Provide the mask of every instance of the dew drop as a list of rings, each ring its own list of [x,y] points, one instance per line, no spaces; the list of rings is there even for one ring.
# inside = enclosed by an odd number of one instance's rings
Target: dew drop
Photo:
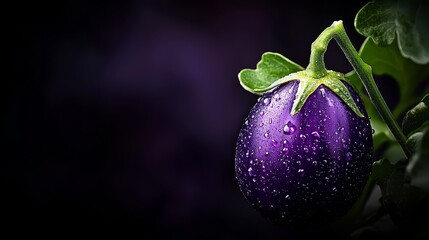
[[[267,152],[264,153],[265,156],[268,156],[269,154],[268,150]]]
[[[285,197],[285,199],[289,199],[290,197],[290,195],[288,193]]]
[[[320,138],[320,134],[316,131],[314,131],[310,134],[315,138]]]
[[[246,157],[249,157],[250,153],[248,149],[245,154]]]
[[[292,135],[296,130],[296,126],[294,124],[289,121],[288,121],[286,125],[284,126],[283,131],[284,133],[288,135]]]
[[[249,125],[247,124],[249,123],[247,119],[245,122],[245,125]]]
[[[253,176],[253,170],[250,166],[248,169],[248,172],[249,176]]]
[[[264,115],[264,111],[262,111],[259,113],[262,117]]]
[[[348,152],[346,154],[346,161],[350,161],[352,157],[352,153]]]
[[[300,177],[303,177],[304,175],[304,169],[298,169],[298,173]]]
[[[308,153],[309,151],[310,150],[306,147],[303,148],[303,149],[305,153]]]
[[[322,97],[325,97],[325,89],[324,88],[320,88],[320,90]]]
[[[264,105],[266,106],[270,104],[271,103],[271,99],[269,98],[265,98],[263,101]]]
[[[344,127],[342,127],[338,128],[339,133],[340,132],[343,132],[344,131]]]
[[[261,122],[259,125],[260,127],[264,126],[264,123]]]
[[[277,101],[279,101],[281,98],[279,94],[277,92],[274,96],[274,99]]]
[[[254,182],[256,182],[256,179],[254,178],[251,180]]]
[[[300,134],[300,138],[303,140],[307,139],[306,138],[306,135],[304,134]]]
[[[317,161],[312,161],[312,165],[316,166],[317,165]]]
[[[285,125],[283,129],[283,132],[286,134],[290,134],[290,127],[287,125]]]
[[[372,134],[374,134],[375,133],[375,129],[372,129]]]
[[[267,131],[264,135],[265,138],[268,138],[269,137],[269,133]]]
[[[288,140],[284,140],[283,142],[283,146],[287,147],[288,145],[289,147],[289,143]]]
[[[273,123],[272,122],[272,118],[269,118],[269,124]]]
[[[273,146],[276,147],[280,144],[279,143],[277,140],[273,139],[271,141]]]
[[[284,147],[282,150],[282,151],[284,154],[288,154],[289,152],[289,148],[288,147]]]

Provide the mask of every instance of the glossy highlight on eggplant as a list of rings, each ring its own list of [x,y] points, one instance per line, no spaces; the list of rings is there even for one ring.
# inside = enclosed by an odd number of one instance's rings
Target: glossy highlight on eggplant
[[[340,218],[350,209],[361,193],[370,174],[373,158],[372,131],[368,116],[361,101],[355,91],[346,82],[345,84],[364,117],[358,117],[337,95],[324,85],[320,85],[314,93],[309,97],[301,110],[291,117],[291,110],[299,82],[298,80],[281,85],[273,90],[264,94],[251,110],[240,131],[236,148],[235,165],[236,177],[240,188],[245,197],[252,206],[266,218],[280,224],[293,225],[297,226],[305,224],[317,225],[330,223]]]

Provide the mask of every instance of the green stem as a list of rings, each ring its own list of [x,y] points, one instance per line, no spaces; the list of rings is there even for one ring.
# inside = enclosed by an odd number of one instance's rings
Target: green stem
[[[324,59],[324,55],[327,49],[328,44],[335,34],[335,29],[331,26],[322,32],[314,42],[312,43],[311,48],[310,60],[306,70],[309,75],[314,78],[321,78],[327,75],[327,69],[325,68]]]
[[[395,120],[392,114],[373,79],[372,72],[372,68],[361,59],[357,51],[353,46],[344,29],[342,21],[336,21],[329,27],[322,32],[312,45],[310,58],[310,62],[306,70],[312,77],[317,78],[323,77],[326,73],[326,69],[324,63],[324,56],[328,43],[333,37],[337,42],[362,82],[373,104],[386,123],[408,158],[412,155],[406,145],[406,138],[398,124]]]

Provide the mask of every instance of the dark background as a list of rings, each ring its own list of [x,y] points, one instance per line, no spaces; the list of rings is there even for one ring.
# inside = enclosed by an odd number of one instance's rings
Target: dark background
[[[99,1],[17,2],[2,6],[2,29],[4,69],[3,86],[4,105],[1,116],[2,157],[0,163],[2,230],[16,235],[67,236],[71,234],[100,236],[125,235],[139,237],[205,239],[233,239],[249,237],[253,239],[293,239],[299,236],[271,224],[254,211],[241,194],[235,179],[234,166],[235,142],[244,119],[258,97],[242,89],[236,75],[243,68],[254,68],[265,51],[279,52],[303,66],[307,66],[311,43],[323,29],[336,20],[342,19],[354,45],[359,48],[364,39],[353,28],[354,15],[366,2],[350,1],[341,4],[321,1],[260,1],[256,2],[182,1],[158,1]],[[352,69],[336,44],[331,44],[325,58],[328,68],[346,72]]]

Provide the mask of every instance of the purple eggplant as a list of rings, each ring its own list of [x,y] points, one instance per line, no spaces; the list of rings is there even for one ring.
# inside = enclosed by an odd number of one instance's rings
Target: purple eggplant
[[[291,110],[300,81],[292,81],[279,86],[261,97],[251,111],[240,131],[236,147],[235,166],[236,176],[241,190],[245,197],[252,206],[266,218],[280,224],[298,225],[309,224],[318,225],[335,221],[345,214],[353,205],[361,193],[370,174],[373,158],[372,128],[362,102],[351,86],[343,82],[364,117],[359,117],[333,92],[327,86],[321,85],[309,97],[300,111],[291,116]]]

